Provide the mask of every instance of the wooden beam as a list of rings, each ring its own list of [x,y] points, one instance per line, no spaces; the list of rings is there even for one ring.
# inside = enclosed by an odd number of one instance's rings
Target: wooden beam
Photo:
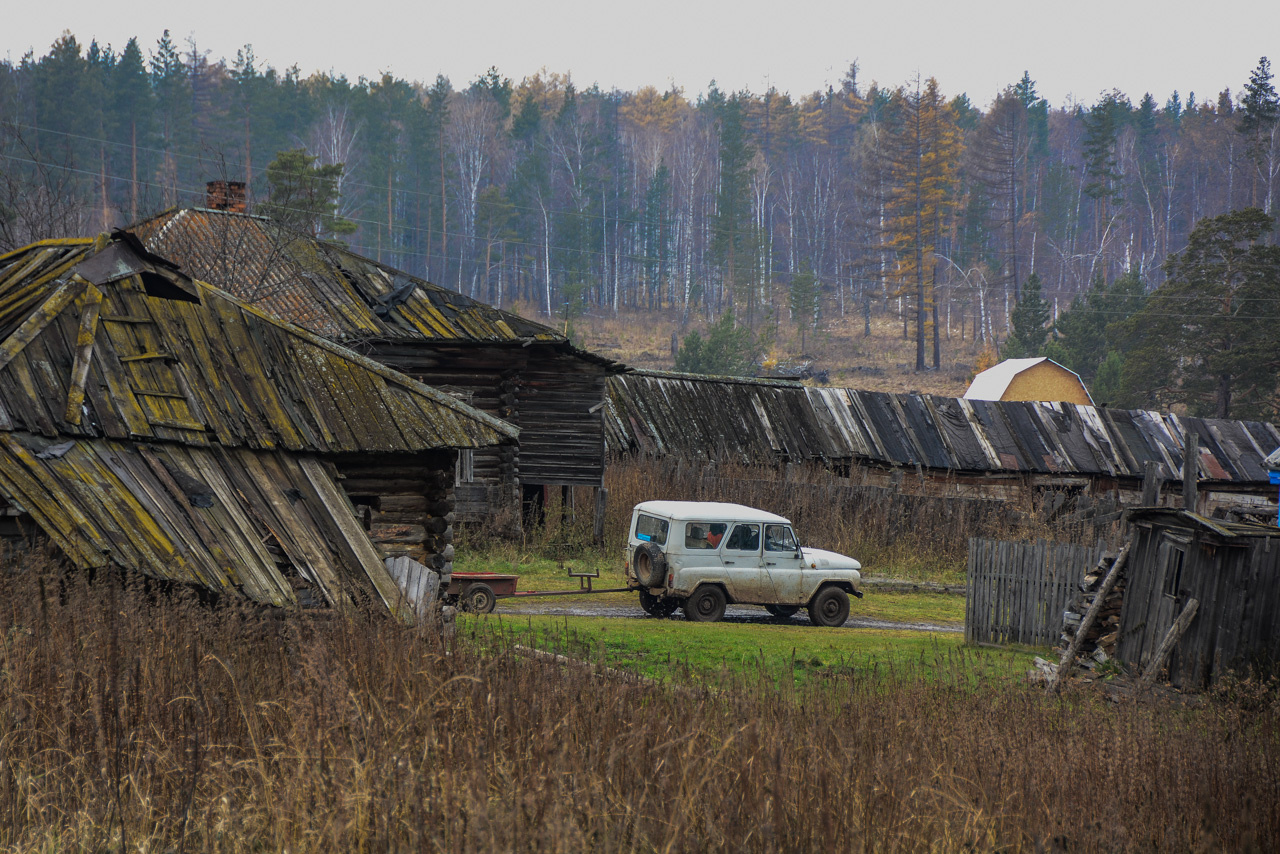
[[[1145,461],[1142,488],[1141,507],[1153,507],[1159,505],[1160,497],[1159,463],[1154,460]]]
[[[1183,472],[1183,508],[1191,512],[1196,512],[1197,504],[1197,488],[1199,453],[1199,435],[1195,432],[1187,432],[1184,449]]]
[[[604,531],[605,519],[609,490],[604,487],[598,487],[594,490],[596,494],[593,538],[595,545],[601,545],[604,541]]]
[[[68,395],[64,419],[68,424],[80,425],[87,376],[90,366],[97,330],[100,309],[104,298],[103,292],[93,285],[87,285],[83,297],[83,303],[71,375],[71,385]]]
[[[1085,615],[1071,642],[1061,658],[1057,672],[1047,685],[1048,690],[1055,692],[1074,666],[1075,660],[1088,632],[1096,621],[1105,600],[1117,581],[1130,552],[1132,541],[1124,546],[1101,585],[1088,611]]]
[[[61,311],[81,294],[90,283],[75,275],[71,281],[59,286],[47,300],[39,307],[12,333],[0,345],[0,369],[6,366],[59,315]]]
[[[1193,598],[1188,600],[1182,611],[1166,633],[1157,650],[1140,679],[1137,686],[1138,691],[1150,689],[1156,678],[1163,668],[1174,648],[1191,623],[1198,609],[1198,600]]]

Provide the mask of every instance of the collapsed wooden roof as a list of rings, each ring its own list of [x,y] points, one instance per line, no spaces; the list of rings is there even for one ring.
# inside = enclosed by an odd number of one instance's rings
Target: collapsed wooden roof
[[[1179,478],[1185,437],[1190,430],[1200,434],[1200,472],[1203,480],[1264,485],[1269,480],[1262,460],[1280,444],[1280,432],[1268,423],[1181,417],[1157,412],[1119,410],[1050,402],[1000,402],[812,387],[789,383],[640,371],[610,378],[605,435],[610,453],[730,460],[771,465],[780,461],[863,462],[954,472],[1017,472],[1142,478],[1147,460],[1157,461],[1162,478]]]
[[[137,224],[133,229],[150,250],[177,261],[194,277],[214,284],[268,312],[338,342],[371,340],[445,344],[502,344],[551,343],[569,347],[567,339],[553,329],[446,289],[340,247],[292,230],[263,217],[208,209],[175,208]]]
[[[113,563],[157,577],[241,593],[261,603],[296,602],[294,575],[317,588],[330,604],[371,597],[400,612],[399,591],[360,524],[326,454],[417,454],[515,441],[515,428],[317,336],[276,320],[201,282],[192,281],[125,232],[109,239],[44,241],[0,257],[0,492],[12,509],[29,514],[72,561],[83,568]]]
[[[147,252],[124,234],[114,240],[43,241],[0,258],[0,429],[54,435],[175,441],[190,445],[320,452],[412,452],[444,447],[471,448],[515,440],[515,428],[353,352],[269,316],[216,289],[153,262]]]

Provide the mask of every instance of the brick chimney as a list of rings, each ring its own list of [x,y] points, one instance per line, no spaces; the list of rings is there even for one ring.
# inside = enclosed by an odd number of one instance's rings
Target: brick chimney
[[[206,207],[213,210],[225,211],[237,213],[247,213],[246,184],[242,181],[234,181],[217,180],[206,182]]]

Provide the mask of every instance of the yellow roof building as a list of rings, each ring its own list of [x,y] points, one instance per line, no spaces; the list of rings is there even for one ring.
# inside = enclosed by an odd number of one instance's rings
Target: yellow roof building
[[[1057,401],[1091,406],[1095,404],[1078,374],[1046,357],[1006,360],[977,375],[964,395],[965,399],[999,401]]]

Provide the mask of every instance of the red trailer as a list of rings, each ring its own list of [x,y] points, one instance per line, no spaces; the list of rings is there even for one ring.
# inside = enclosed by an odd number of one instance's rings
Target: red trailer
[[[576,572],[570,567],[568,576],[579,580],[579,590],[538,591],[517,591],[516,586],[519,578],[518,574],[510,574],[475,572],[454,572],[445,591],[445,603],[458,604],[465,610],[475,613],[488,613],[494,610],[498,598],[518,598],[585,595],[595,593],[630,592],[626,587],[599,589],[593,589],[593,579],[599,578],[599,572]]]

